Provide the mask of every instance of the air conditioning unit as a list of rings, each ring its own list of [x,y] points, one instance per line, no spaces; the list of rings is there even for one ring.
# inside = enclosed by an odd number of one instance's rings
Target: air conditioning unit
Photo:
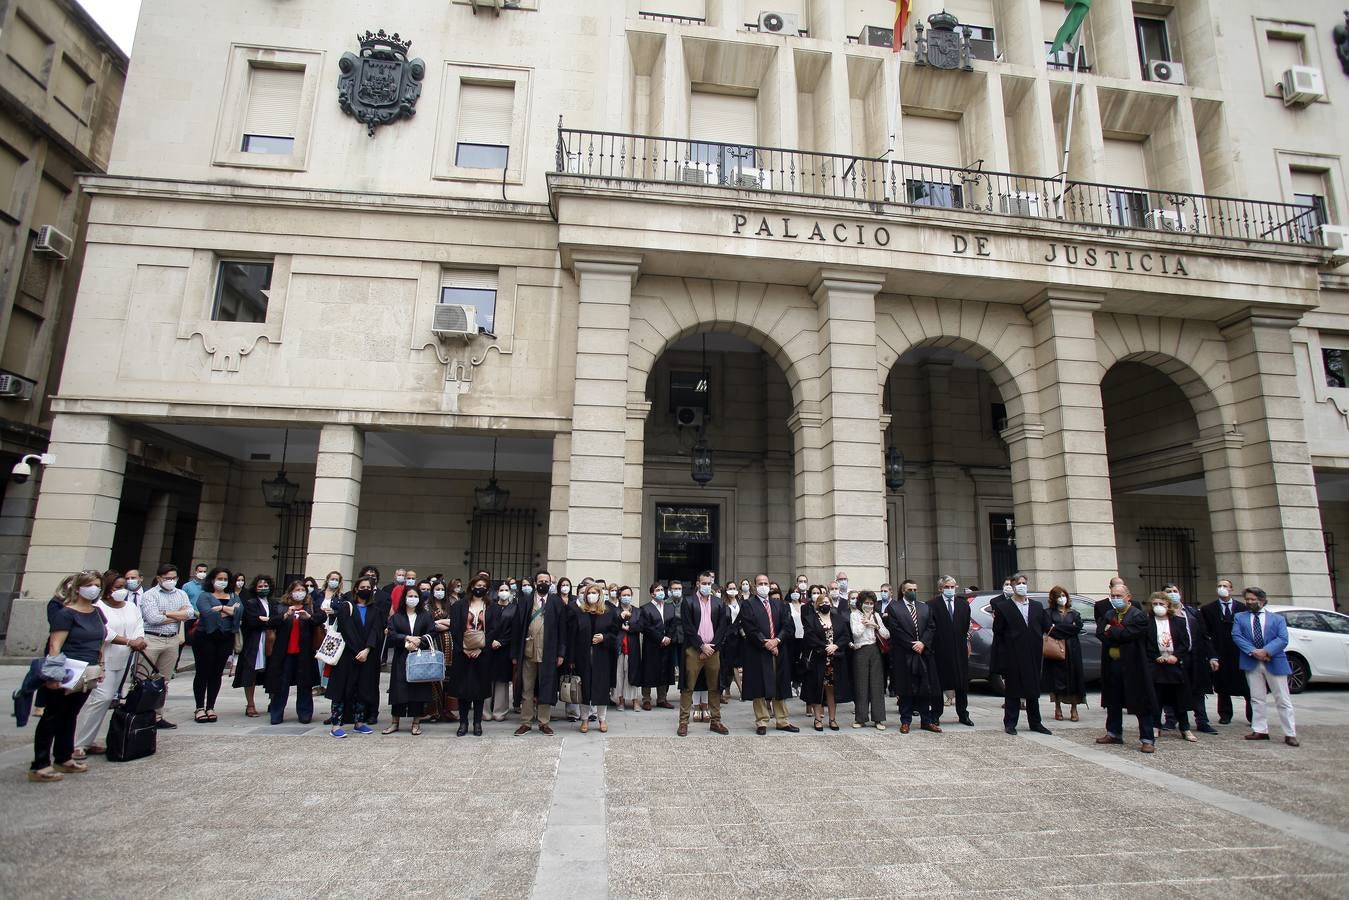
[[[1013,192],[1000,198],[1001,210],[1003,214],[1037,218],[1045,216],[1044,208],[1045,200],[1040,194],[1033,192]]]
[[[1326,224],[1319,226],[1320,236],[1320,243],[1330,248],[1334,257],[1338,259],[1349,258],[1349,227]]]
[[[680,166],[678,180],[686,184],[695,184],[702,185],[718,183],[717,167],[712,163],[689,161],[684,161]]]
[[[68,259],[73,251],[73,240],[55,227],[50,225],[41,226],[32,248],[34,253],[53,255],[63,260]]]
[[[970,54],[973,59],[988,61],[992,62],[996,60],[996,49],[994,40],[985,38],[971,38],[969,42],[970,50]]]
[[[797,15],[785,13],[767,11],[761,13],[758,20],[759,32],[789,35],[799,35],[799,21]]]
[[[495,15],[499,15],[499,12],[503,5],[502,0],[470,0],[472,12],[476,15],[480,8],[492,10]]]
[[[893,47],[894,37],[893,28],[869,25],[864,27],[859,34],[859,43],[863,45],[889,48]]]
[[[1186,84],[1183,65],[1177,62],[1166,60],[1152,60],[1147,63],[1147,79],[1151,81],[1176,84]]]
[[[1171,210],[1153,209],[1148,212],[1145,217],[1145,227],[1154,230],[1172,232],[1185,232],[1188,227],[1187,219],[1183,213]]]
[[[1284,71],[1281,81],[1283,102],[1286,107],[1304,106],[1321,99],[1325,96],[1324,80],[1320,70],[1310,66],[1294,66]]]
[[[706,416],[704,409],[700,407],[686,406],[680,406],[675,409],[675,424],[680,427],[693,427],[700,428],[704,425]]]
[[[8,373],[0,373],[0,399],[31,401],[34,391],[35,383],[16,375]]]
[[[770,170],[750,167],[738,169],[734,176],[734,186],[742,188],[772,190],[772,174]]]
[[[466,340],[470,339],[478,334],[476,319],[477,308],[468,305],[443,303],[436,306],[433,315],[432,332],[439,337],[460,337]]]

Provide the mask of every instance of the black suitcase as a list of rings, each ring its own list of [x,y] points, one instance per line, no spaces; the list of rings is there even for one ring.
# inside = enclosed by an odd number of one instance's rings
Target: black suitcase
[[[156,751],[157,734],[156,711],[152,710],[136,713],[132,713],[121,707],[112,710],[109,730],[106,741],[106,756],[109,761],[119,762],[135,760],[153,755]]]

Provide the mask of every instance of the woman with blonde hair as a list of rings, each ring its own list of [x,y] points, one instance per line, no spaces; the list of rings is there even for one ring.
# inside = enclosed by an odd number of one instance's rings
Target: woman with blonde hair
[[[603,583],[595,583],[586,587],[576,612],[574,628],[574,656],[576,673],[581,677],[582,705],[579,730],[588,734],[590,718],[597,718],[600,732],[608,732],[607,714],[610,703],[615,660],[621,633],[619,611],[602,597]]]
[[[64,581],[57,605],[48,607],[49,635],[43,675],[47,676],[38,691],[37,700],[44,710],[34,733],[34,759],[27,778],[35,783],[59,781],[67,774],[84,774],[89,766],[74,757],[77,720],[92,688],[101,681],[106,618],[95,605],[102,593],[103,576],[98,570],[84,570]]]
[[[1145,652],[1152,665],[1152,681],[1156,695],[1157,707],[1163,709],[1170,707],[1175,710],[1180,734],[1188,742],[1198,742],[1190,728],[1189,711],[1192,707],[1188,678],[1186,672],[1191,646],[1189,631],[1182,616],[1172,616],[1172,607],[1165,592],[1154,592],[1148,599],[1149,627],[1145,635]]]

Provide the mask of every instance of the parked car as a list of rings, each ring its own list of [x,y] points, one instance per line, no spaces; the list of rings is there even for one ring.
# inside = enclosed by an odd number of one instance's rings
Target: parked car
[[[969,661],[969,676],[972,681],[986,681],[991,691],[1000,695],[1004,688],[1002,677],[989,673],[992,639],[992,622],[991,601],[1001,596],[1001,592],[986,592],[968,596],[971,607],[971,630],[970,637],[972,652]],[[1083,619],[1084,629],[1080,637],[1085,679],[1089,683],[1099,681],[1101,648],[1095,632],[1094,599],[1080,595],[1070,595],[1070,603]],[[1048,592],[1032,592],[1028,596],[1047,606]]]
[[[1289,685],[1291,693],[1300,693],[1311,682],[1349,682],[1349,616],[1341,613],[1304,607],[1269,605],[1267,611],[1283,615],[1289,629],[1289,645],[1286,651],[1292,670]]]

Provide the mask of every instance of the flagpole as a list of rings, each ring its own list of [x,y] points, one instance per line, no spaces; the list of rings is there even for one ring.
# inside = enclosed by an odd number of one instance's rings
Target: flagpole
[[[1073,52],[1072,72],[1069,105],[1064,137],[1064,146],[1060,179],[1060,193],[1058,199],[1058,219],[1066,218],[1066,195],[1070,154],[1072,144],[1076,102],[1079,83],[1078,75],[1080,68],[1080,53],[1085,37],[1085,28],[1079,28],[1077,45]]]

